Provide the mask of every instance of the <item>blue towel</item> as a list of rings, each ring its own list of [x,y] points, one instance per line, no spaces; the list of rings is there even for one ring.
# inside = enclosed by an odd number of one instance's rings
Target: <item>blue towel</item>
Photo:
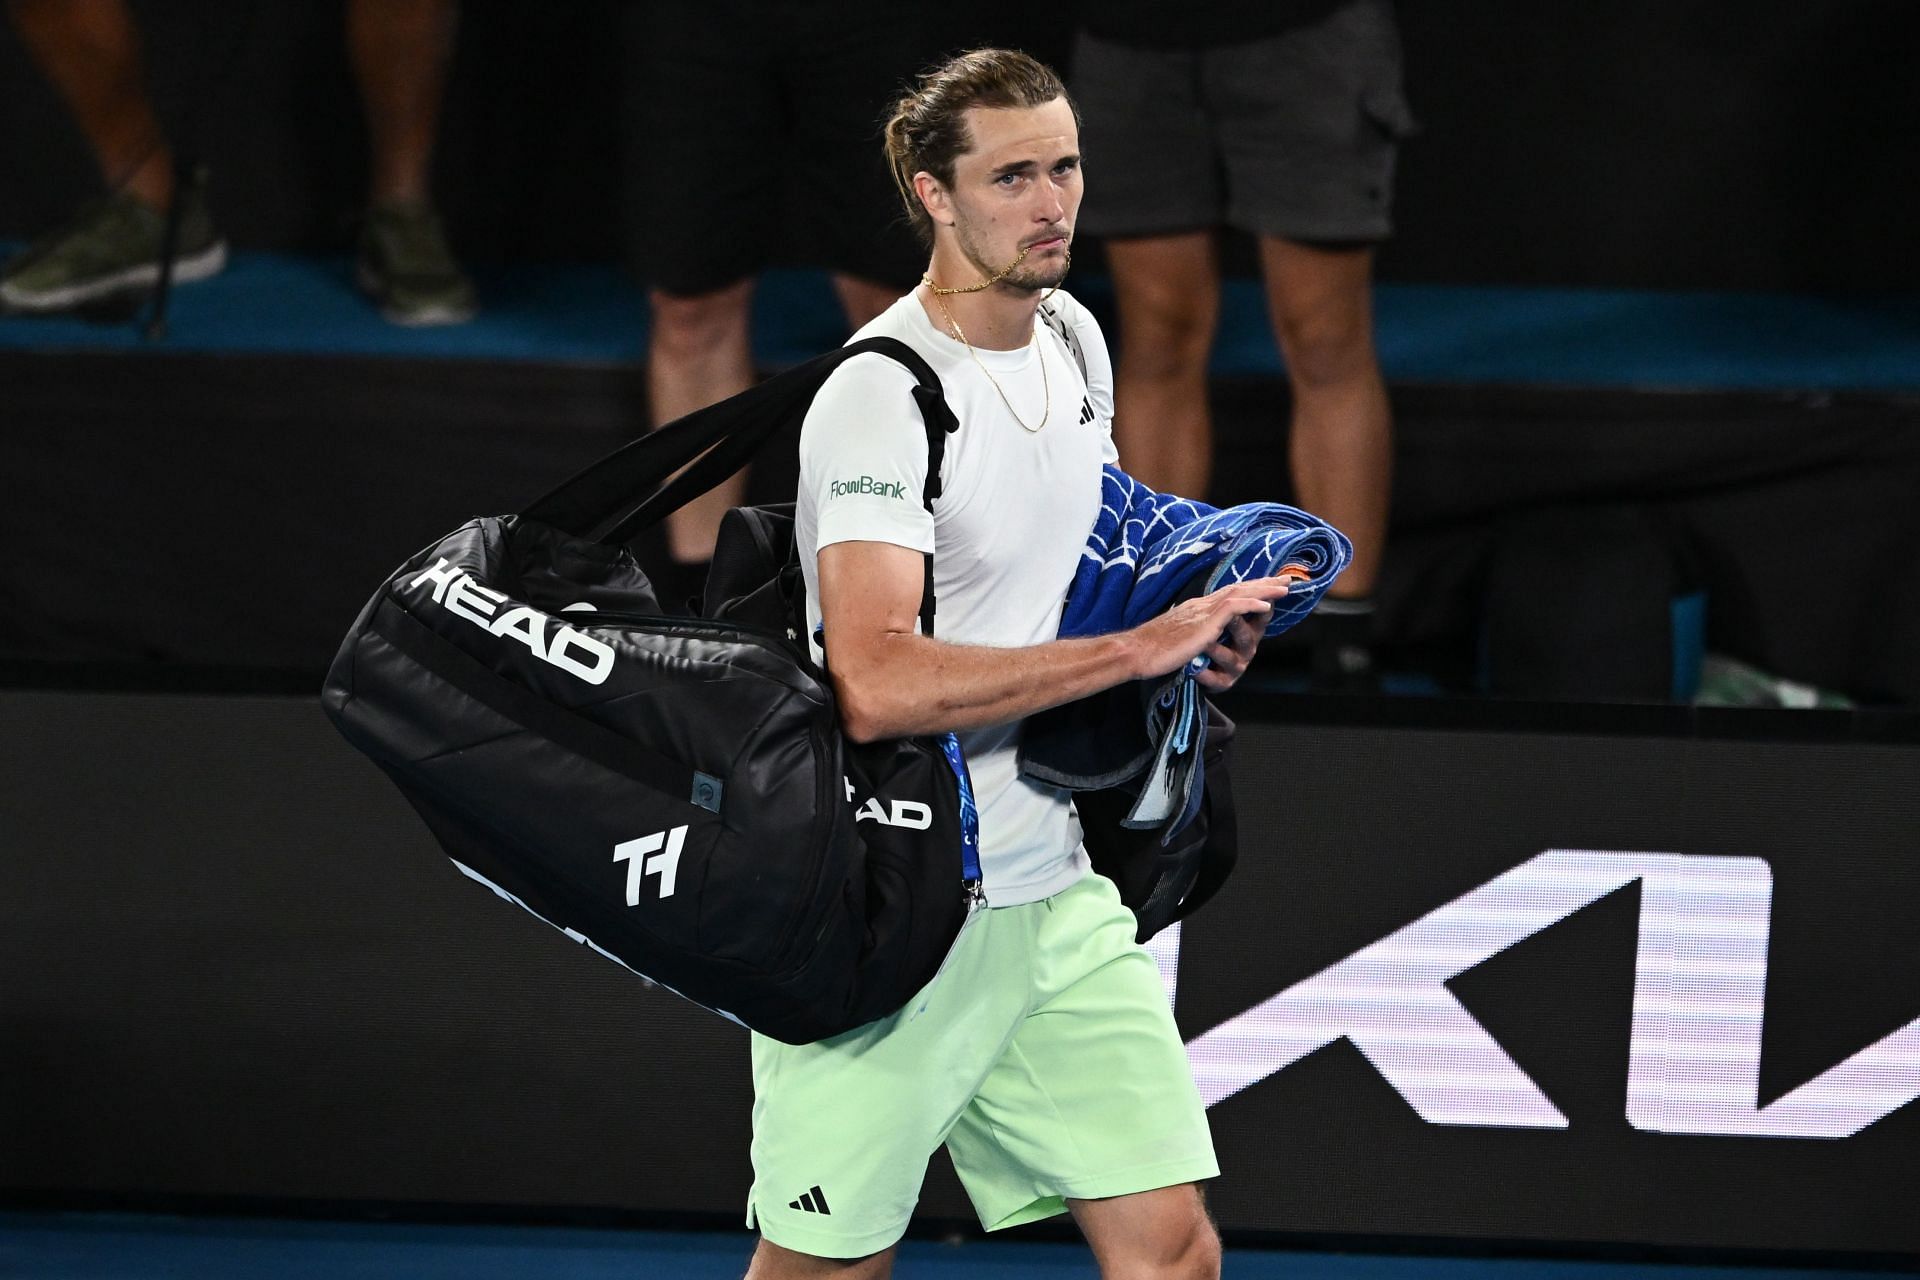
[[[1306,616],[1351,558],[1351,543],[1338,530],[1306,512],[1277,503],[1251,503],[1224,510],[1152,490],[1110,464],[1104,470],[1101,508],[1067,597],[1058,634],[1063,638],[1110,633],[1139,625],[1183,599],[1236,582],[1294,572],[1301,578],[1275,606],[1264,634],[1278,636]],[[1205,716],[1195,676],[1208,665],[1204,655],[1162,681],[1136,690],[1132,705],[1144,708],[1144,745],[1137,751],[1141,716],[1132,710],[1116,712],[1111,698],[1094,711],[1037,728],[1023,746],[1021,765],[1027,776],[1053,785],[1086,791],[1116,785],[1146,772],[1138,800],[1122,825],[1138,829],[1158,827],[1165,845],[1194,818],[1202,797]],[[1071,741],[1091,731],[1121,744],[1122,759],[1083,750]],[[1133,721],[1114,730],[1118,717]]]
[[[1067,637],[1103,634],[1136,626],[1161,613],[1188,593],[1185,588],[1204,573],[1204,591],[1251,579],[1278,575],[1283,568],[1296,565],[1304,577],[1276,605],[1265,634],[1279,636],[1306,616],[1351,557],[1351,544],[1343,534],[1311,514],[1279,503],[1252,503],[1221,510],[1193,500],[1157,493],[1111,464],[1104,467],[1102,505],[1068,594],[1058,635]]]

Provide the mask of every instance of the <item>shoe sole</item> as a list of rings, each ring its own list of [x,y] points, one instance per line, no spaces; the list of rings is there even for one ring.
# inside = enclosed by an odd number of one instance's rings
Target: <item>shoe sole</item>
[[[33,292],[22,291],[9,284],[0,284],[0,306],[17,313],[49,313],[66,311],[124,293],[150,290],[157,287],[161,272],[160,263],[148,263],[61,289]],[[175,258],[171,281],[176,284],[192,283],[209,278],[223,270],[227,259],[227,243],[220,241],[197,253]]]
[[[361,292],[380,305],[381,316],[390,323],[405,327],[427,327],[465,323],[472,320],[478,309],[471,305],[460,307],[444,305],[407,311],[396,308],[386,302],[379,276],[361,264],[355,264],[355,285]]]

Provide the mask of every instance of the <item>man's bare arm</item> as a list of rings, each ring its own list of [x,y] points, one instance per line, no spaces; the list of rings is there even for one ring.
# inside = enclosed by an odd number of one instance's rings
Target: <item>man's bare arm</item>
[[[1285,579],[1257,579],[1185,602],[1137,628],[1105,636],[1059,640],[1017,649],[959,645],[915,634],[923,577],[921,554],[886,542],[843,542],[821,549],[818,575],[829,670],[839,701],[844,730],[856,741],[976,728],[1018,719],[1128,681],[1170,673],[1205,652],[1222,668],[1201,678],[1212,688],[1224,688],[1243,671],[1274,601],[1287,592]]]

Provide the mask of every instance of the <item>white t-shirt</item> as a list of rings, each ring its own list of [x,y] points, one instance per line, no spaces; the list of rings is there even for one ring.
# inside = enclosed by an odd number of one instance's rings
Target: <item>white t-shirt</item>
[[[1100,505],[1102,463],[1118,460],[1111,437],[1113,375],[1110,357],[1097,322],[1065,292],[1056,292],[1044,305],[1033,343],[1015,351],[969,350],[930,322],[916,293],[905,296],[854,336],[895,336],[920,352],[938,375],[960,428],[946,438],[941,496],[930,516],[922,504],[928,450],[924,422],[911,395],[915,377],[895,361],[875,353],[852,357],[829,377],[810,407],[801,433],[796,533],[806,586],[809,636],[820,623],[816,556],[820,547],[847,541],[880,541],[934,554],[937,639],[973,646],[1026,647],[1056,639],[1063,602]],[[983,886],[991,906],[1015,905],[1049,896],[1076,881],[1089,867],[1069,793],[1018,777],[1018,721],[961,734],[979,818]],[[1016,420],[1002,393],[1027,423],[1046,422],[1033,432]]]

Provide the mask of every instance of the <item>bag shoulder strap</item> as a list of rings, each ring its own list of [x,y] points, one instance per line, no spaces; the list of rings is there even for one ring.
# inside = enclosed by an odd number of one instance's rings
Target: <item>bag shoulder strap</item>
[[[610,544],[623,543],[738,470],[780,429],[801,417],[826,378],[844,361],[862,353],[886,354],[915,375],[914,397],[927,429],[931,462],[944,456],[944,434],[958,428],[937,375],[918,352],[893,337],[873,337],[822,354],[740,393],[659,427],[590,465],[530,504],[522,514],[575,536]],[[929,465],[929,499],[939,493],[938,467]]]
[[[921,415],[928,443],[928,467],[921,500],[928,513],[941,493],[946,436],[959,427],[937,375],[919,352],[896,338],[879,336],[863,339],[811,359],[734,396],[668,423],[590,465],[529,505],[522,514],[577,537],[612,545],[621,545],[739,470],[774,434],[803,415],[827,377],[850,357],[868,353],[886,355],[908,369],[917,381],[912,393]],[[920,617],[922,634],[934,635],[935,600],[932,555],[925,555]]]

